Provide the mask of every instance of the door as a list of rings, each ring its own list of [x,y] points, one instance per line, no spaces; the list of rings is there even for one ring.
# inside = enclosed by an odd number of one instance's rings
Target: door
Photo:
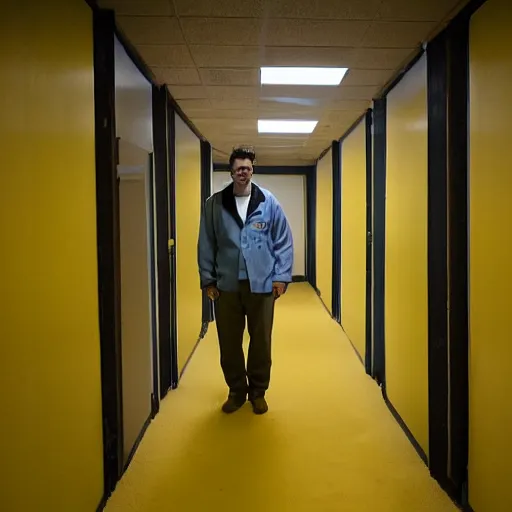
[[[152,415],[153,408],[155,375],[154,371],[157,354],[153,347],[155,332],[153,322],[154,300],[152,294],[153,266],[154,252],[151,243],[153,238],[152,233],[150,170],[150,156],[148,152],[120,139],[119,146],[119,163],[118,167],[119,187],[121,283],[121,332],[122,366],[123,444],[123,465],[127,466]]]

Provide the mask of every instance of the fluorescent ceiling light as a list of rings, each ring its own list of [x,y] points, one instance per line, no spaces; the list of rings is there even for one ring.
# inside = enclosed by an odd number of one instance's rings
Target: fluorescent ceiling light
[[[305,67],[261,67],[261,83],[264,85],[300,85],[333,86],[338,86],[348,70],[348,68]]]
[[[280,133],[309,134],[313,132],[318,122],[319,121],[287,120],[258,120],[258,133]]]

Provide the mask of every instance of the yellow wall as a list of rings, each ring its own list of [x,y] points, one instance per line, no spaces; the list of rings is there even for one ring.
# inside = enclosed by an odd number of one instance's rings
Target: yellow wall
[[[426,57],[423,57],[388,95],[387,132],[386,238],[385,252],[385,326],[386,378],[388,397],[428,456],[428,317],[427,288],[427,118]]]
[[[22,2],[8,0],[2,4],[0,107],[0,216],[1,222],[0,293],[0,402],[2,406],[0,484],[0,508],[6,512],[55,511],[91,512],[96,509],[103,494],[99,332],[97,282],[92,13],[83,0],[48,0],[44,2]]]
[[[202,321],[202,296],[198,280],[197,261],[197,245],[201,206],[201,168],[200,141],[190,130],[177,114],[176,117],[176,226],[177,276],[177,318],[178,340],[178,365],[181,372],[199,338]]]
[[[317,165],[317,201],[316,224],[316,275],[317,287],[321,293],[321,298],[330,312],[332,308],[332,237],[333,203],[332,198],[333,194],[332,173],[332,156],[331,149]]]
[[[475,512],[507,512],[512,509],[512,497],[510,493],[512,448],[512,420],[510,366],[512,358],[512,333],[510,321],[510,295],[512,287],[512,243],[509,236],[512,213],[512,175],[510,161],[510,120],[511,116],[510,93],[512,89],[512,56],[510,49],[512,42],[512,12],[509,0],[489,0],[472,18],[470,30],[470,276],[470,428],[469,478],[470,502]]]
[[[366,216],[366,136],[365,123],[363,120],[342,144],[342,184],[341,188],[342,196],[342,265],[341,282],[342,304],[341,318],[343,327],[349,338],[363,359],[365,355],[366,291],[366,255],[367,239]]]

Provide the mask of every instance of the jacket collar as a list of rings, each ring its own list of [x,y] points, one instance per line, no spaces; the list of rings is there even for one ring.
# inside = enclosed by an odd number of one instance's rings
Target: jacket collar
[[[238,213],[234,192],[233,182],[222,191],[222,205],[234,219],[241,229],[244,225]],[[247,218],[255,212],[260,204],[266,200],[265,196],[259,187],[253,183],[251,185],[251,194],[248,207]]]

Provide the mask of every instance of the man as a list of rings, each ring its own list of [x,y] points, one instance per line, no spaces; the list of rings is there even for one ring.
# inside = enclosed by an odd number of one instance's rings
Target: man
[[[264,395],[269,387],[271,364],[271,341],[275,300],[285,293],[292,277],[293,249],[292,235],[284,212],[275,197],[269,192],[252,183],[255,155],[252,149],[239,148],[234,150],[230,158],[232,184],[208,199],[201,220],[198,247],[198,259],[201,285],[215,305],[215,315],[221,354],[221,365],[229,391],[228,398],[221,409],[226,413],[233,413],[243,406],[249,396],[255,414],[264,414],[269,409]],[[246,369],[243,345],[246,316],[250,341]]]

